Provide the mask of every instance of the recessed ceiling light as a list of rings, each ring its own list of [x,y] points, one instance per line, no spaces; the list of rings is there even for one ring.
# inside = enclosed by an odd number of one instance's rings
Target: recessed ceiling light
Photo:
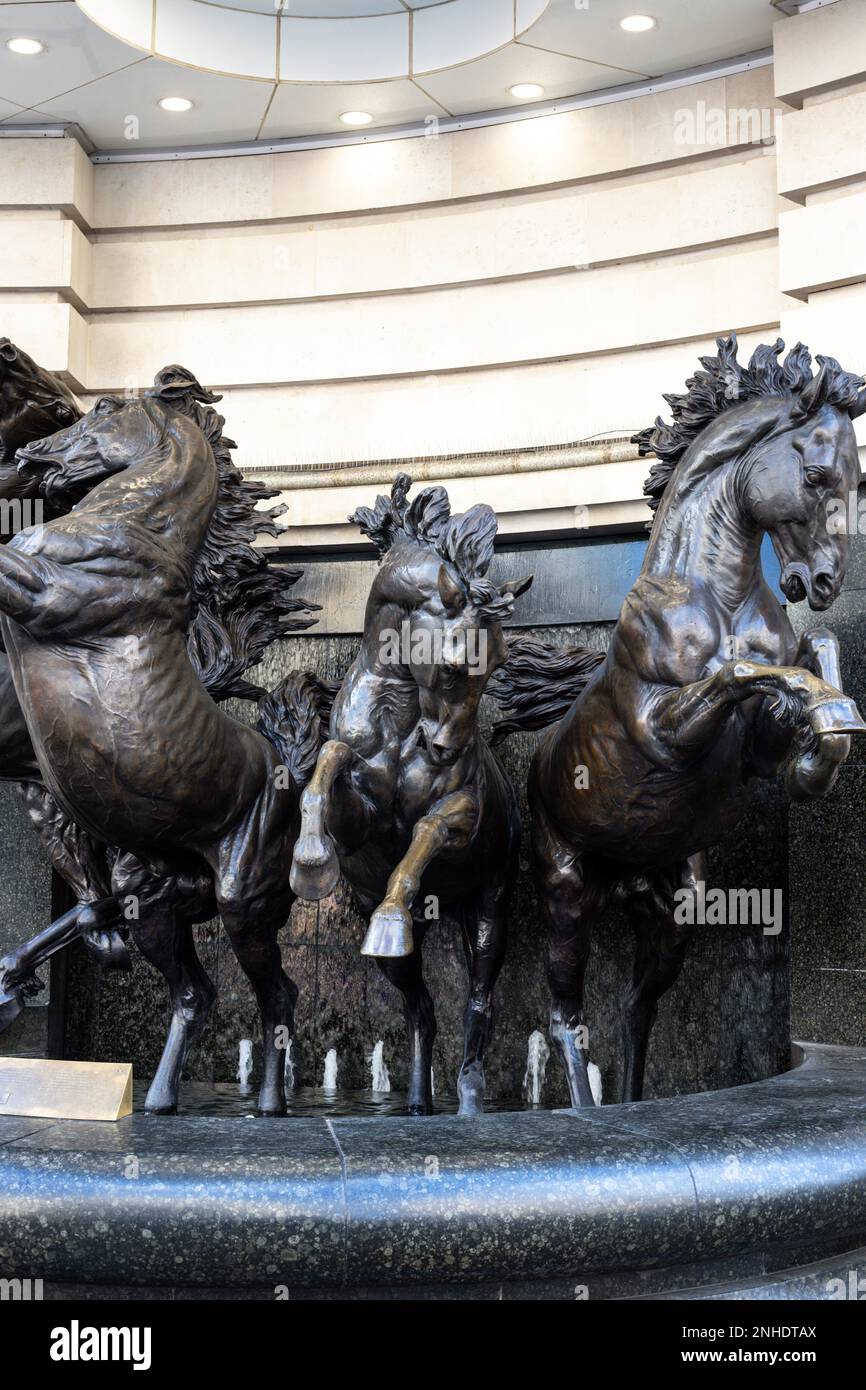
[[[340,114],[339,118],[341,122],[349,126],[364,126],[370,124],[373,118],[371,114],[363,111],[347,111]]]
[[[533,83],[520,83],[513,86],[509,89],[512,96],[520,100],[530,100],[539,98],[544,94],[544,90],[543,86]]]
[[[657,25],[657,21],[654,17],[643,14],[636,14],[623,18],[620,22],[620,27],[625,31],[629,33],[644,33],[654,29]]]
[[[23,56],[36,56],[44,51],[45,45],[40,41],[32,38],[22,37],[7,40],[7,48],[14,53]]]
[[[164,97],[159,102],[160,108],[167,112],[178,113],[187,112],[193,108],[194,103],[189,99],[182,97]]]

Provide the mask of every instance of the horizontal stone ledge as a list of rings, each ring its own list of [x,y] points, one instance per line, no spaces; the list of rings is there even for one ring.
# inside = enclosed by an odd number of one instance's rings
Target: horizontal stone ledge
[[[157,1118],[137,1114],[117,1124],[0,1119],[0,1256],[7,1276],[100,1284],[320,1288],[565,1278],[591,1283],[594,1274],[670,1268],[810,1243],[813,1260],[855,1241],[865,1221],[862,1196],[866,1182],[866,1050],[806,1046],[793,1070],[771,1080],[719,1092],[588,1110],[419,1119],[252,1120],[228,1118]]]
[[[392,483],[397,472],[408,472],[416,483],[471,477],[494,477],[505,474],[519,474],[635,461],[641,457],[638,448],[627,435],[574,443],[469,456],[463,455],[321,464],[312,467],[265,465],[243,470],[275,487],[290,489],[314,489],[361,485],[383,485]]]

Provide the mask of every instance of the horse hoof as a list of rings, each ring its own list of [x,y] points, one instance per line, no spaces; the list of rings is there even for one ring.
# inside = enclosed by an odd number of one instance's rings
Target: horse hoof
[[[256,1114],[258,1118],[281,1118],[287,1115],[287,1104],[285,1098],[268,1095],[260,1095],[257,1103]]]
[[[405,908],[396,907],[381,907],[372,914],[367,934],[361,949],[361,955],[379,958],[401,958],[413,954],[414,946],[411,915]]]
[[[177,1116],[177,1103],[167,1103],[163,1104],[157,1103],[150,1103],[146,1101],[144,1109],[146,1114],[157,1116]]]
[[[407,1114],[412,1117],[422,1117],[427,1116],[433,1113],[433,1109],[432,1105],[424,1104],[410,1104],[407,1108]]]
[[[305,836],[298,840],[294,852],[290,874],[290,886],[298,898],[305,901],[318,901],[328,896],[335,890],[340,878],[339,861],[332,842],[318,836]]]

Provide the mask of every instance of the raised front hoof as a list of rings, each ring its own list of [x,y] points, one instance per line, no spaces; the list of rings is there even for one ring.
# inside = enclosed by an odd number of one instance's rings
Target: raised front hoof
[[[411,914],[401,907],[381,907],[372,914],[366,936],[361,949],[361,955],[377,958],[400,958],[410,956],[414,950],[414,944]]]
[[[836,699],[824,701],[812,707],[809,713],[809,720],[814,733],[818,736],[833,734],[848,734],[866,732],[866,725],[854,701],[846,696],[841,695]]]
[[[335,890],[340,878],[339,861],[332,841],[308,835],[297,842],[294,853],[290,873],[290,887],[300,900],[315,902],[327,897]]]

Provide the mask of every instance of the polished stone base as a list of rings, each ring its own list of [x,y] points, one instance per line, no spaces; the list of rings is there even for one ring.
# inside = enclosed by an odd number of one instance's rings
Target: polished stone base
[[[866,1050],[807,1046],[786,1075],[732,1090],[596,1110],[489,1115],[484,1118],[277,1120],[133,1116],[115,1125],[0,1118],[0,1253],[5,1276],[46,1280],[48,1296],[107,1297],[417,1297],[440,1298],[841,1297],[863,1277],[866,1228]]]

